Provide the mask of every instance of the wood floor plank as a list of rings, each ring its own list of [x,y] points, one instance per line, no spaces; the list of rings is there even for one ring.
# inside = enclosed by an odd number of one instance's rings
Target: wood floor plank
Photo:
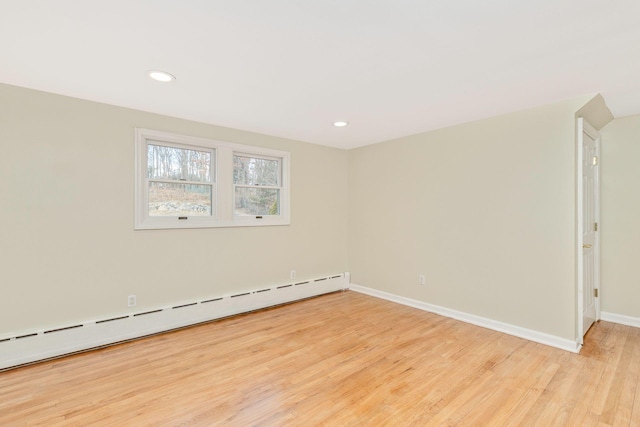
[[[285,425],[366,426],[405,425],[428,426],[454,425],[469,426],[614,426],[640,425],[640,330],[598,321],[588,332],[583,352],[578,355],[353,292],[340,292],[272,309],[255,312],[115,346],[0,373],[0,426],[181,426],[278,426]]]

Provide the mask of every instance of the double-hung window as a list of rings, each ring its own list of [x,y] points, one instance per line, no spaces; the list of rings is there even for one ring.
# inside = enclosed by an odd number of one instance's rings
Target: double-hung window
[[[215,163],[215,150],[196,147],[180,146],[161,142],[151,141],[147,144],[147,170],[148,216],[167,216],[190,217],[211,216],[215,210],[214,189]]]
[[[234,212],[235,216],[247,217],[271,215],[280,215],[280,195],[282,191],[282,160],[278,158],[260,157],[252,154],[234,153]]]
[[[135,229],[222,227],[273,225],[289,225],[289,153],[280,151],[142,129],[136,129],[136,190]]]

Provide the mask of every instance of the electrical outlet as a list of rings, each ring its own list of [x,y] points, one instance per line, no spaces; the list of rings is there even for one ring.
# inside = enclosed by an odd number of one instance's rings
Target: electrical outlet
[[[296,277],[296,270],[291,270],[290,273],[290,277],[291,279],[295,279]]]
[[[418,284],[421,285],[425,285],[426,283],[426,279],[424,274],[420,274],[418,277]]]
[[[136,295],[129,295],[128,298],[128,307],[132,307],[136,306],[137,302],[137,298]]]

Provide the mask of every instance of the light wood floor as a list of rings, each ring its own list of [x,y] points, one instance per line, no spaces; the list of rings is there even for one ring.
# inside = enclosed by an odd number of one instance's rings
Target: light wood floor
[[[597,323],[587,335],[587,342],[580,356],[353,292],[342,292],[70,357],[0,373],[0,426],[55,425],[161,426],[196,425],[264,426],[299,425],[374,426],[393,425],[408,426],[475,425],[484,426],[519,425],[619,426],[640,425],[640,393],[636,393],[640,370],[640,330],[604,322]]]

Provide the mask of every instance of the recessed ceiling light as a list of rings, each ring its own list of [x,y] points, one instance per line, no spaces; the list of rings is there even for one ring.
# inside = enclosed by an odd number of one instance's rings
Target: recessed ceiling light
[[[166,72],[157,70],[152,70],[148,72],[149,77],[154,80],[161,82],[170,82],[176,80],[175,76],[172,75]]]
[[[333,123],[334,126],[339,127],[344,127],[348,125],[350,123],[346,121],[337,121]]]

